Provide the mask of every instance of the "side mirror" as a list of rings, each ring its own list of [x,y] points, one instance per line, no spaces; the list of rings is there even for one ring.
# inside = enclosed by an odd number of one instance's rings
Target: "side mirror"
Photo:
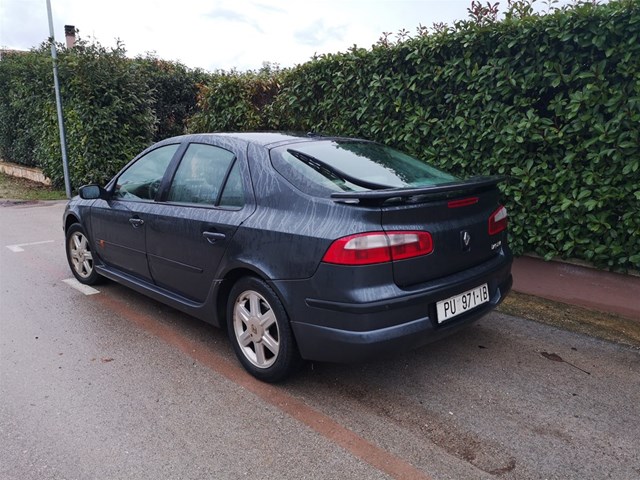
[[[79,197],[85,200],[102,199],[107,199],[107,191],[98,185],[86,185],[79,188]]]

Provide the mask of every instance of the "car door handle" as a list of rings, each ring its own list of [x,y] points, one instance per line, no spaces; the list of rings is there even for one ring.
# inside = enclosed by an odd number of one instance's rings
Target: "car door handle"
[[[133,217],[129,219],[129,223],[135,228],[137,228],[143,225],[145,221],[137,217]]]
[[[208,242],[212,244],[219,240],[222,240],[226,238],[225,234],[217,232],[205,231],[204,231],[202,235],[206,238]]]

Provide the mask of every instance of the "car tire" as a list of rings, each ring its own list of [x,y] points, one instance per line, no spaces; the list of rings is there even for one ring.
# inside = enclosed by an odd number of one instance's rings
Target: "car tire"
[[[228,334],[237,357],[248,372],[260,380],[271,383],[283,380],[297,370],[302,363],[291,328],[289,318],[280,300],[271,287],[261,280],[254,277],[246,277],[239,280],[231,289],[227,309],[227,320]]]
[[[98,283],[104,278],[99,275],[95,269],[95,262],[91,248],[91,243],[82,226],[77,223],[73,223],[68,229],[66,233],[66,252],[68,263],[75,278],[81,283],[87,285],[93,285]]]

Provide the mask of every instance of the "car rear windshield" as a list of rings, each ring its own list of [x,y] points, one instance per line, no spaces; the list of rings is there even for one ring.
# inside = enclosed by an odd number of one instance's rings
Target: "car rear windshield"
[[[422,161],[389,147],[371,142],[347,140],[323,140],[288,145],[276,148],[271,153],[272,163],[275,169],[295,186],[303,192],[318,195],[325,195],[334,191],[359,191],[389,188],[401,188],[429,186],[455,181],[455,177],[431,166]]]

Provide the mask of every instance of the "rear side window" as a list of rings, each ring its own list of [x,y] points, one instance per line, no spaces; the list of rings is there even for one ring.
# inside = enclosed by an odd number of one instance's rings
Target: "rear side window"
[[[168,197],[169,201],[180,203],[207,205],[215,205],[234,160],[234,154],[224,149],[210,145],[202,144],[190,144],[185,153],[172,182]]]
[[[228,207],[240,207],[244,206],[244,189],[239,164],[236,160],[229,174],[219,202],[219,206]]]
[[[272,150],[272,164],[276,170],[302,191],[311,194],[326,194],[332,191],[352,191],[429,186],[455,181],[455,177],[397,150],[373,142],[324,140],[284,146]]]

